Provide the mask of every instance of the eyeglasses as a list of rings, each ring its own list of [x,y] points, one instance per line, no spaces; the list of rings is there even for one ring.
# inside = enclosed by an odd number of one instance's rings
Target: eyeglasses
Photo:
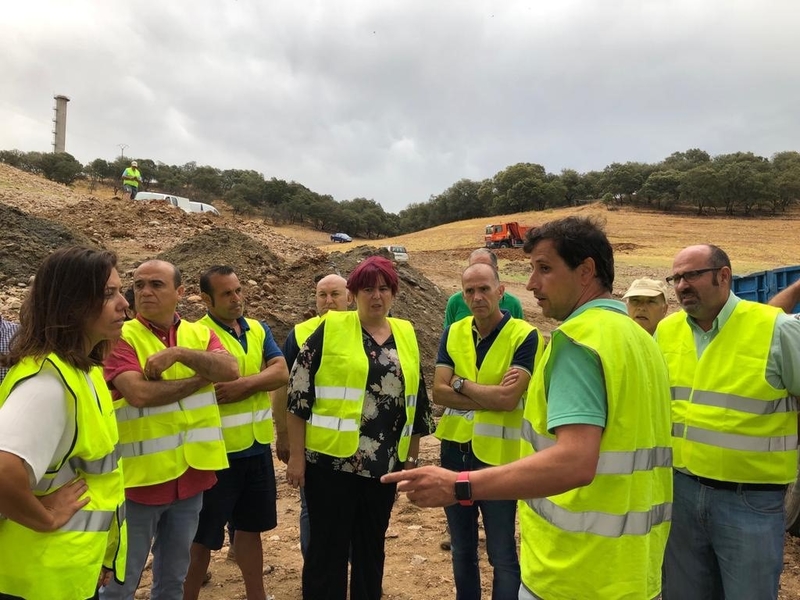
[[[680,284],[681,280],[685,280],[688,284],[696,280],[702,275],[708,272],[718,271],[723,267],[712,267],[696,270],[688,271],[681,274],[677,273],[671,276],[666,277],[665,279],[668,284],[675,286]]]

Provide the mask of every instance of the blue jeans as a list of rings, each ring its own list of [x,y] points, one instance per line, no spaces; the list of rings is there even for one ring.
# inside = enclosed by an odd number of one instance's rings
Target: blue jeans
[[[476,501],[473,506],[452,505],[444,508],[450,530],[453,570],[456,589],[456,600],[479,600],[481,596],[480,572],[478,565],[478,513],[482,515],[486,538],[486,546],[489,562],[493,568],[492,600],[504,600],[517,598],[520,586],[520,568],[516,549],[515,528],[516,501]],[[477,470],[490,466],[477,459],[467,445],[441,440],[441,466],[454,471]]]
[[[192,497],[164,505],[150,506],[126,500],[126,516],[128,531],[128,546],[125,585],[120,585],[113,581],[99,592],[101,600],[132,600],[152,545],[153,555],[153,581],[150,600],[183,600],[183,585],[190,562],[190,549],[197,527],[203,497],[201,493]]]
[[[674,494],[672,524],[665,554],[663,600],[773,600],[777,598],[780,576],[783,566],[784,522],[784,491],[721,490],[708,487],[689,476],[676,472],[674,476]]]

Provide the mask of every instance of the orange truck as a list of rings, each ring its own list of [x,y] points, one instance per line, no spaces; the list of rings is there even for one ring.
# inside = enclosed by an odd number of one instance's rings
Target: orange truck
[[[487,225],[485,231],[485,247],[490,248],[501,248],[522,247],[524,243],[524,236],[531,227],[521,225],[517,222],[508,222],[504,223]]]

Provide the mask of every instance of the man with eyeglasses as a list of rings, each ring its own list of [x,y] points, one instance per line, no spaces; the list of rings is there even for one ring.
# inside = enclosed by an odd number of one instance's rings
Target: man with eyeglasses
[[[670,282],[684,311],[666,317],[657,327],[656,338],[668,364],[672,396],[674,483],[673,519],[664,562],[664,600],[722,599],[731,600],[776,599],[783,564],[784,496],[786,485],[794,481],[797,473],[797,402],[792,396],[800,394],[800,322],[773,307],[740,299],[731,292],[731,264],[726,252],[711,244],[686,247],[675,256]]]

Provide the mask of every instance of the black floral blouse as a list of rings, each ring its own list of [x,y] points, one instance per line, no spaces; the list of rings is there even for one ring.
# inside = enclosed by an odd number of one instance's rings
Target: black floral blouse
[[[377,478],[389,472],[400,470],[402,466],[397,453],[402,429],[406,421],[404,394],[404,383],[394,337],[390,336],[381,346],[362,328],[363,345],[369,362],[369,368],[360,429],[359,448],[353,456],[340,458],[306,449],[306,462],[337,471],[348,472],[371,478]],[[290,376],[288,391],[288,411],[305,420],[309,420],[315,399],[314,377],[320,366],[325,322],[306,341],[298,355]],[[435,429],[429,398],[420,371],[420,384],[412,434],[430,435]]]

